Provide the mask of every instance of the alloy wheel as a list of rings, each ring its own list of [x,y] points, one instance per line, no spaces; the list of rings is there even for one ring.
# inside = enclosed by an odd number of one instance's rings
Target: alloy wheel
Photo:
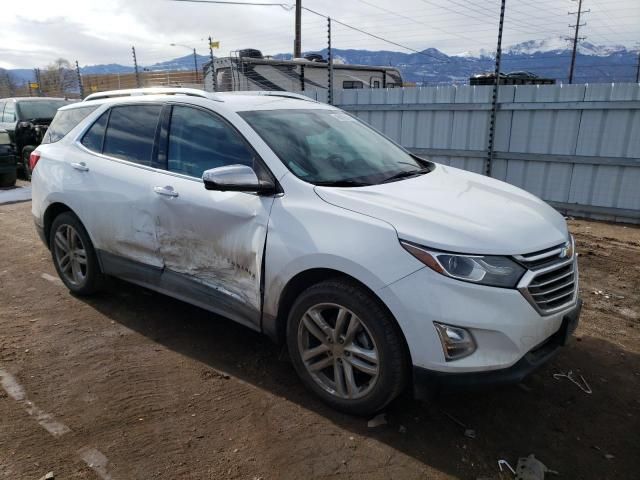
[[[81,239],[77,231],[71,225],[65,224],[61,224],[55,232],[54,241],[54,248],[55,258],[60,271],[66,281],[73,286],[81,286],[86,282],[87,276],[87,256],[85,248]]]
[[[357,399],[366,395],[374,388],[379,376],[379,351],[365,321],[343,306],[330,303],[316,305],[308,309],[299,324],[298,331],[298,347],[302,361],[307,371],[318,386],[336,397],[344,399]]]

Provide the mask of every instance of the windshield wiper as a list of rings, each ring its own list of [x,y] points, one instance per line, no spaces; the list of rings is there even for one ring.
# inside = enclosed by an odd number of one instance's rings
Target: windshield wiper
[[[362,182],[354,180],[345,179],[345,180],[328,181],[316,182],[311,182],[315,184],[314,185],[318,186],[341,187],[351,187],[366,186],[370,186],[370,183]]]
[[[427,173],[431,170],[426,168],[424,169],[420,169],[405,171],[400,172],[389,177],[383,180],[381,183],[385,183],[400,179],[417,175]]]

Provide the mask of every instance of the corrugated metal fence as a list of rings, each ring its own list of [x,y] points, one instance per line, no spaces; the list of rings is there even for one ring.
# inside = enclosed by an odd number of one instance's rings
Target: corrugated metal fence
[[[521,187],[544,199],[563,212],[602,219],[640,223],[640,84],[598,84],[583,85],[501,86],[497,116],[494,160],[491,166],[491,176]],[[478,86],[444,86],[420,88],[343,90],[334,92],[335,105],[353,113],[416,154],[429,155],[434,161],[480,173],[484,172],[492,87]],[[326,91],[304,93],[320,101],[326,101]]]

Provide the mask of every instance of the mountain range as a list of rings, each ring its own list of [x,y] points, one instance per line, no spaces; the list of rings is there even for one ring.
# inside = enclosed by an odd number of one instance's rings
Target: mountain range
[[[353,64],[396,66],[401,72],[405,81],[421,84],[448,84],[468,82],[469,77],[475,74],[494,70],[494,54],[485,50],[469,51],[448,55],[432,47],[414,54],[392,51],[375,51],[333,48],[332,52],[336,61]],[[527,41],[504,49],[502,56],[502,72],[527,71],[542,77],[553,78],[560,82],[566,82],[572,53],[564,39],[550,38],[545,40]],[[637,52],[622,46],[605,46],[582,42],[578,49],[574,79],[575,83],[631,82],[635,80],[639,58]],[[193,55],[188,55],[140,68],[140,71],[193,70]],[[103,64],[80,67],[83,74],[130,73],[134,71],[133,66],[114,64]],[[10,75],[19,83],[32,80],[34,74],[32,69],[9,70]],[[198,65],[202,66],[211,59],[206,55],[198,55]],[[277,54],[273,58],[286,59],[291,58],[291,54]],[[327,54],[326,49],[312,53]]]

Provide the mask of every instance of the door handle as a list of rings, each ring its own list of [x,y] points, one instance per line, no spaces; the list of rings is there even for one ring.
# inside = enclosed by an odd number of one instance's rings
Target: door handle
[[[82,162],[78,163],[71,163],[71,165],[74,169],[84,172],[90,171],[88,170],[90,169],[86,166],[85,162]]]
[[[174,187],[168,186],[163,187],[159,186],[157,186],[153,188],[154,192],[160,195],[171,197],[177,197],[180,195],[172,188]]]

